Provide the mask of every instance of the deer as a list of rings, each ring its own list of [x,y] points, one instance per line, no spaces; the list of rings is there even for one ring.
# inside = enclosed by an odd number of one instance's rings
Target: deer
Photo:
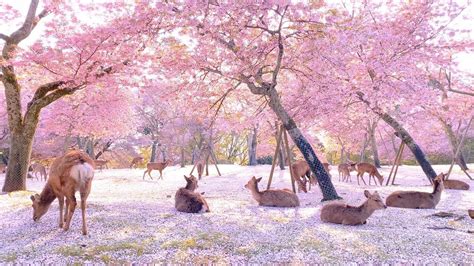
[[[30,165],[32,173],[36,179],[36,180],[45,181],[47,180],[47,172],[45,166],[42,165],[42,164],[35,162]],[[40,176],[39,180],[38,178],[38,173]]]
[[[458,180],[445,180],[443,181],[445,189],[460,190],[469,190],[470,188],[469,184],[466,183],[462,181]]]
[[[202,162],[198,162],[196,165],[197,170],[198,174],[198,177],[200,181],[201,179],[203,174],[204,168],[204,163]]]
[[[75,194],[78,190],[80,192],[82,217],[82,234],[87,236],[86,213],[86,202],[89,195],[94,174],[94,161],[84,152],[78,150],[68,151],[65,155],[55,159],[51,166],[49,178],[40,195],[39,193],[31,196],[33,211],[33,221],[38,222],[43,215],[47,212],[53,201],[57,198],[59,202],[59,227],[66,231],[68,230],[77,204]],[[63,217],[64,200],[66,199],[66,206]]]
[[[288,189],[271,189],[259,192],[258,184],[262,179],[261,177],[257,179],[254,175],[244,187],[248,189],[251,193],[254,199],[258,202],[259,206],[282,207],[296,207],[301,206],[297,195]]]
[[[132,168],[138,166],[136,165],[140,163],[143,162],[144,158],[140,156],[136,156],[138,157],[134,157],[132,160],[129,168]]]
[[[311,186],[311,183],[315,183],[315,178],[312,178],[311,173],[311,171],[307,162],[303,160],[297,160],[291,165],[294,176],[296,177],[295,180],[298,184],[298,190],[301,191],[307,192],[306,185],[307,182],[306,177],[309,181]]]
[[[377,210],[386,209],[387,207],[383,202],[380,196],[377,191],[371,194],[368,190],[364,190],[364,194],[367,199],[363,204],[357,207],[337,202],[328,204],[323,207],[320,214],[320,217],[323,222],[333,223],[347,225],[357,225],[366,224],[368,218]]]
[[[386,205],[390,207],[404,208],[419,209],[434,209],[439,202],[441,198],[442,191],[444,190],[444,185],[443,181],[445,177],[444,173],[440,173],[433,181],[433,192],[431,193],[426,192],[410,191],[396,191],[392,193],[387,197],[386,201]]]
[[[210,212],[209,206],[204,198],[200,193],[194,192],[198,186],[198,181],[195,176],[191,175],[190,177],[184,176],[187,183],[185,187],[178,189],[175,195],[175,207],[177,211],[189,213],[197,213]]]
[[[352,169],[349,170],[354,169],[357,173],[357,179],[358,185],[360,185],[359,181],[359,177],[361,178],[365,186],[366,185],[367,185],[364,179],[363,180],[363,176],[365,172],[369,173],[369,185],[371,185],[371,178],[373,178],[374,180],[375,185],[377,185],[375,179],[376,176],[381,186],[384,179],[382,175],[380,174],[375,166],[369,163],[352,163],[351,166]]]
[[[339,181],[351,181],[351,177],[350,173],[351,169],[351,165],[346,163],[342,163],[338,165],[339,179]]]
[[[157,179],[163,179],[162,175],[162,171],[172,162],[170,160],[166,160],[162,162],[153,162],[147,163],[147,171],[146,169],[143,175],[143,181],[145,178],[145,176],[148,172],[149,177],[153,180],[152,176],[151,175],[151,171],[156,170],[158,170],[160,174],[160,177]]]
[[[109,161],[107,160],[96,159],[95,161],[94,159],[95,166],[101,170],[102,170],[105,165],[106,169],[108,169],[108,165],[107,165]]]

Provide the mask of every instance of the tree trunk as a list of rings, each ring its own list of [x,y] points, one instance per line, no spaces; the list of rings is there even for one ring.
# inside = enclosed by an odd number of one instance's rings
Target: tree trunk
[[[284,145],[280,146],[279,153],[278,152],[279,160],[279,166],[280,170],[285,170],[285,164],[286,160],[285,155],[283,151],[283,146]]]
[[[11,136],[9,157],[9,161],[4,184],[2,191],[7,192],[17,191],[26,189],[26,178],[28,173],[28,169],[30,164],[30,157],[32,149],[33,135],[21,134],[16,133],[12,132]]]
[[[438,117],[438,119],[442,125],[445,132],[448,138],[454,154],[456,153],[456,150],[459,144],[459,142],[453,130],[451,125],[449,124],[444,120]],[[462,149],[458,154],[458,155],[455,159],[457,164],[459,165],[461,169],[465,171],[469,170],[462,152]]]
[[[185,151],[183,147],[181,147],[180,150],[180,164],[181,168],[185,167]]]
[[[421,167],[430,182],[437,176],[436,173],[429,162],[426,158],[425,155],[421,149],[410,135],[404,128],[404,127],[388,114],[384,112],[380,109],[376,107],[371,107],[369,101],[363,98],[364,94],[361,92],[357,92],[358,98],[364,103],[376,114],[396,131],[395,134],[398,137],[405,143],[414,155],[416,160]]]
[[[377,124],[377,122],[375,121],[371,123],[370,122],[369,131],[369,136],[371,144],[372,154],[373,152],[373,158],[374,164],[376,168],[381,168],[380,160],[379,159],[376,141],[375,135],[375,131]]]
[[[256,151],[257,149],[257,128],[254,126],[251,133],[248,136],[248,145],[249,161],[249,165],[252,166],[257,165]]]
[[[368,137],[367,139],[367,134],[365,134],[364,137],[363,145],[360,153],[359,160],[360,162],[364,162],[365,160],[365,152],[367,147]]]
[[[152,146],[152,151],[151,153],[150,162],[155,162],[156,154],[157,146],[158,142],[157,141],[153,141]]]
[[[328,174],[314,152],[314,151],[309,143],[299,130],[294,121],[285,110],[280,101],[277,91],[273,87],[268,91],[269,101],[269,105],[282,122],[288,133],[302,154],[309,165],[311,170],[315,175],[318,180],[318,184],[323,194],[323,201],[330,200],[340,199],[334,187]]]

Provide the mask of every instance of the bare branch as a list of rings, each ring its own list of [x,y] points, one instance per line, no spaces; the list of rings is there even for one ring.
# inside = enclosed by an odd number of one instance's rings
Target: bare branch
[[[7,43],[9,41],[10,37],[4,34],[0,33],[0,39],[2,39],[6,41]]]
[[[474,93],[467,92],[453,89],[448,89],[449,92],[453,92],[454,93],[466,95],[470,96],[474,96]]]

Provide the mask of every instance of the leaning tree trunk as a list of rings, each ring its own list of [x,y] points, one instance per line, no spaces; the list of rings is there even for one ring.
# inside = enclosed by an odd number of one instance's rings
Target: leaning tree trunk
[[[373,122],[369,127],[369,137],[371,145],[372,152],[373,154],[373,158],[374,164],[376,168],[381,168],[381,164],[379,158],[378,152],[375,135],[376,123],[377,122]]]
[[[282,105],[277,91],[273,88],[268,90],[269,101],[269,105],[281,121],[283,125],[309,165],[311,170],[315,175],[318,181],[318,183],[323,195],[323,201],[330,200],[340,199],[334,187],[328,174],[314,152],[311,146],[307,140],[303,135],[292,118],[291,118]]]
[[[388,114],[384,112],[380,109],[376,107],[371,107],[370,102],[362,97],[365,95],[361,92],[357,92],[358,98],[364,103],[376,114],[397,132],[394,133],[398,137],[405,143],[414,155],[416,160],[421,167],[430,182],[437,176],[436,173],[427,159],[424,153],[411,136],[404,128],[401,124]]]
[[[248,136],[248,147],[249,161],[249,165],[252,166],[257,165],[256,150],[257,152],[257,128],[254,126],[251,132]]]
[[[457,137],[456,137],[451,125],[449,124],[444,120],[440,118],[438,118],[438,119],[442,125],[445,132],[448,138],[453,151],[453,154],[455,154],[459,144]],[[469,170],[464,157],[462,151],[460,151],[455,159],[460,168],[465,171]]]

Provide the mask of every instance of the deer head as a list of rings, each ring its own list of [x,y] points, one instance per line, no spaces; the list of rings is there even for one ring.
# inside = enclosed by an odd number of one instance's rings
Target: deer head
[[[189,177],[188,177],[184,175],[184,177],[187,183],[186,188],[187,189],[193,191],[197,188],[198,188],[198,181],[196,177],[192,175]]]
[[[257,186],[257,185],[262,179],[262,177],[261,177],[257,179],[254,175],[247,183],[244,187],[250,190],[256,186]]]
[[[387,208],[377,191],[371,194],[368,190],[365,190],[364,193],[368,200],[368,208],[371,209],[375,210]]]
[[[45,204],[41,202],[39,193],[34,195],[33,195],[29,198],[32,200],[33,214],[33,220],[36,221],[37,221],[48,211],[50,204]]]

